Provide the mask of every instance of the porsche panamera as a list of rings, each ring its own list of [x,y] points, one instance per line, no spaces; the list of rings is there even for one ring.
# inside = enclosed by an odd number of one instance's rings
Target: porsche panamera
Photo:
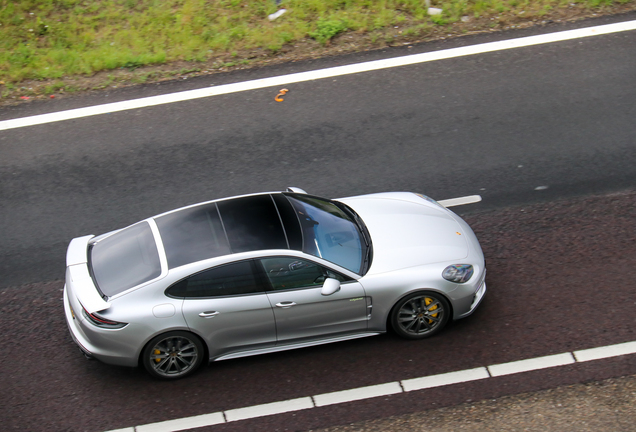
[[[89,235],[72,239],[67,250],[64,295],[65,315],[72,338],[85,355],[111,365],[142,366],[154,377],[165,379],[182,378],[194,372],[202,363],[285,350],[381,334],[392,328],[397,335],[413,340],[434,336],[451,320],[463,319],[476,309],[486,292],[484,255],[471,228],[458,215],[429,197],[409,192],[389,192],[330,200],[311,195],[295,187],[283,192],[258,193],[196,204],[152,217],[125,228],[97,236]]]

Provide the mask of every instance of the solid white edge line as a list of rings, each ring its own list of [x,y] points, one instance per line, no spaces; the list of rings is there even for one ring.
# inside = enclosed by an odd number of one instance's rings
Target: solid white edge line
[[[405,56],[329,68],[218,86],[173,93],[64,111],[15,119],[0,121],[0,130],[5,130],[85,117],[200,98],[290,84],[345,75],[372,71],[421,63],[504,50],[550,43],[627,31],[636,30],[636,20],[624,22],[512,39]]]
[[[583,362],[607,358],[636,353],[636,342],[628,342],[620,344],[576,351],[573,354],[578,362]]]
[[[418,378],[410,379],[401,381],[402,386],[406,392],[430,388],[477,380],[489,378],[490,376],[486,367],[477,368],[453,372]]]
[[[215,412],[217,413],[205,414],[191,417],[187,417],[178,419],[148,424],[134,427],[136,432],[175,432],[184,430],[225,423],[225,420],[222,412]]]
[[[553,367],[575,363],[576,361],[571,352],[564,353],[536,358],[517,361],[489,366],[487,367],[492,377],[507,375]]]
[[[307,409],[314,408],[314,404],[311,397],[300,398],[284,401],[265,404],[254,406],[229,410],[224,412],[228,423],[229,422],[284,413]]]
[[[395,394],[404,392],[399,382],[390,382],[390,383],[375,385],[353,389],[329,393],[317,395],[313,397],[317,408],[318,407],[349,402],[371,398]]]
[[[178,419],[114,430],[108,432],[175,432],[182,430],[214,425],[239,420],[289,412],[389,395],[454,384],[560,366],[636,353],[636,341],[619,344],[529,359],[424,377],[405,380],[307,397],[285,401],[271,403]]]
[[[439,204],[445,207],[449,207],[469,204],[481,202],[483,198],[479,195],[473,195],[469,196],[462,197],[443,200],[438,201]]]

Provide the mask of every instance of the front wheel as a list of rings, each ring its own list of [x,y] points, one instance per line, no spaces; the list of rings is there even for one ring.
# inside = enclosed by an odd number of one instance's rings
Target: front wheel
[[[432,336],[442,330],[449,320],[450,308],[448,301],[442,295],[431,292],[418,292],[410,295],[399,301],[395,306],[391,315],[391,321],[392,327],[400,337],[410,339],[420,339]]]
[[[146,370],[152,375],[158,378],[165,379],[177,379],[182,378],[192,373],[201,365],[204,355],[204,349],[202,344],[198,337],[190,333],[182,331],[173,331],[154,337],[147,345],[144,349],[142,355],[142,362]]]

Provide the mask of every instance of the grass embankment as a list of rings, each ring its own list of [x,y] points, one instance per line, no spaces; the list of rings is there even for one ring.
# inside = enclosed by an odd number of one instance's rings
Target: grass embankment
[[[271,0],[0,0],[0,95],[4,101],[26,95],[45,94],[161,79],[177,75],[258,64],[266,59],[307,57],[344,50],[364,49],[427,39],[437,34],[457,34],[494,29],[501,29],[558,18],[570,19],[588,15],[636,8],[636,0],[430,0],[430,6],[444,10],[440,15],[429,15],[426,0],[284,0],[279,7]],[[280,7],[288,11],[272,22],[267,18]]]

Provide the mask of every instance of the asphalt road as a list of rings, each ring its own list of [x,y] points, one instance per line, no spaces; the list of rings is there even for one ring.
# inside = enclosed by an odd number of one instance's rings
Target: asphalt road
[[[10,367],[1,368],[0,416],[8,430],[104,430],[526,358],[634,340],[634,300],[636,129],[636,31],[615,34],[295,84],[280,104],[273,100],[279,89],[265,89],[0,132],[0,329]],[[331,197],[392,190],[414,190],[441,199],[481,193],[484,203],[458,209],[475,228],[488,259],[489,294],[476,315],[454,324],[440,336],[416,345],[389,335],[308,349],[213,364],[189,380],[166,384],[151,380],[142,371],[109,367],[80,359],[65,329],[60,303],[66,244],[71,238],[90,233],[99,234],[181,205],[235,194],[279,189],[297,185],[315,194]],[[485,384],[460,384],[450,391],[440,389],[320,409],[310,415],[289,415],[224,425],[213,430],[304,430],[564,384],[636,373],[635,359],[627,358],[494,379]],[[378,58],[446,48],[563,29],[559,26],[516,33],[479,36],[395,50],[238,73],[0,109],[0,120],[113,101]],[[609,20],[636,18],[634,14]]]
[[[633,54],[636,31],[491,53],[291,85],[283,103],[273,101],[279,89],[265,89],[0,132],[0,194],[1,218],[0,287],[63,278],[63,255],[70,237],[106,232],[185,204],[231,195],[299,186],[314,194],[332,197],[391,190],[417,190],[438,199],[481,193],[487,206],[503,206],[570,195],[621,189],[633,185],[636,173],[634,142],[636,110],[636,58]],[[0,119],[26,116],[34,113],[223,83],[393,55],[441,49],[530,34],[525,32],[475,37],[353,57],[203,78],[190,83],[173,83],[90,97],[0,109]],[[550,186],[539,195],[533,188]],[[535,31],[563,30],[560,26]]]
[[[55,431],[98,431],[139,425],[426,376],[636,340],[636,319],[633,281],[636,277],[636,191],[605,196],[589,197],[475,213],[466,217],[481,240],[488,262],[488,294],[480,308],[470,317],[452,324],[436,338],[415,342],[403,340],[391,334],[287,352],[212,363],[188,379],[167,383],[152,379],[143,369],[119,368],[84,359],[70,338],[61,310],[61,282],[40,283],[0,290],[0,334],[4,335],[3,352],[7,362],[1,370],[0,414],[4,430]],[[296,412],[202,428],[211,431],[301,431],[421,411],[526,392],[636,373],[636,355],[576,364]]]

